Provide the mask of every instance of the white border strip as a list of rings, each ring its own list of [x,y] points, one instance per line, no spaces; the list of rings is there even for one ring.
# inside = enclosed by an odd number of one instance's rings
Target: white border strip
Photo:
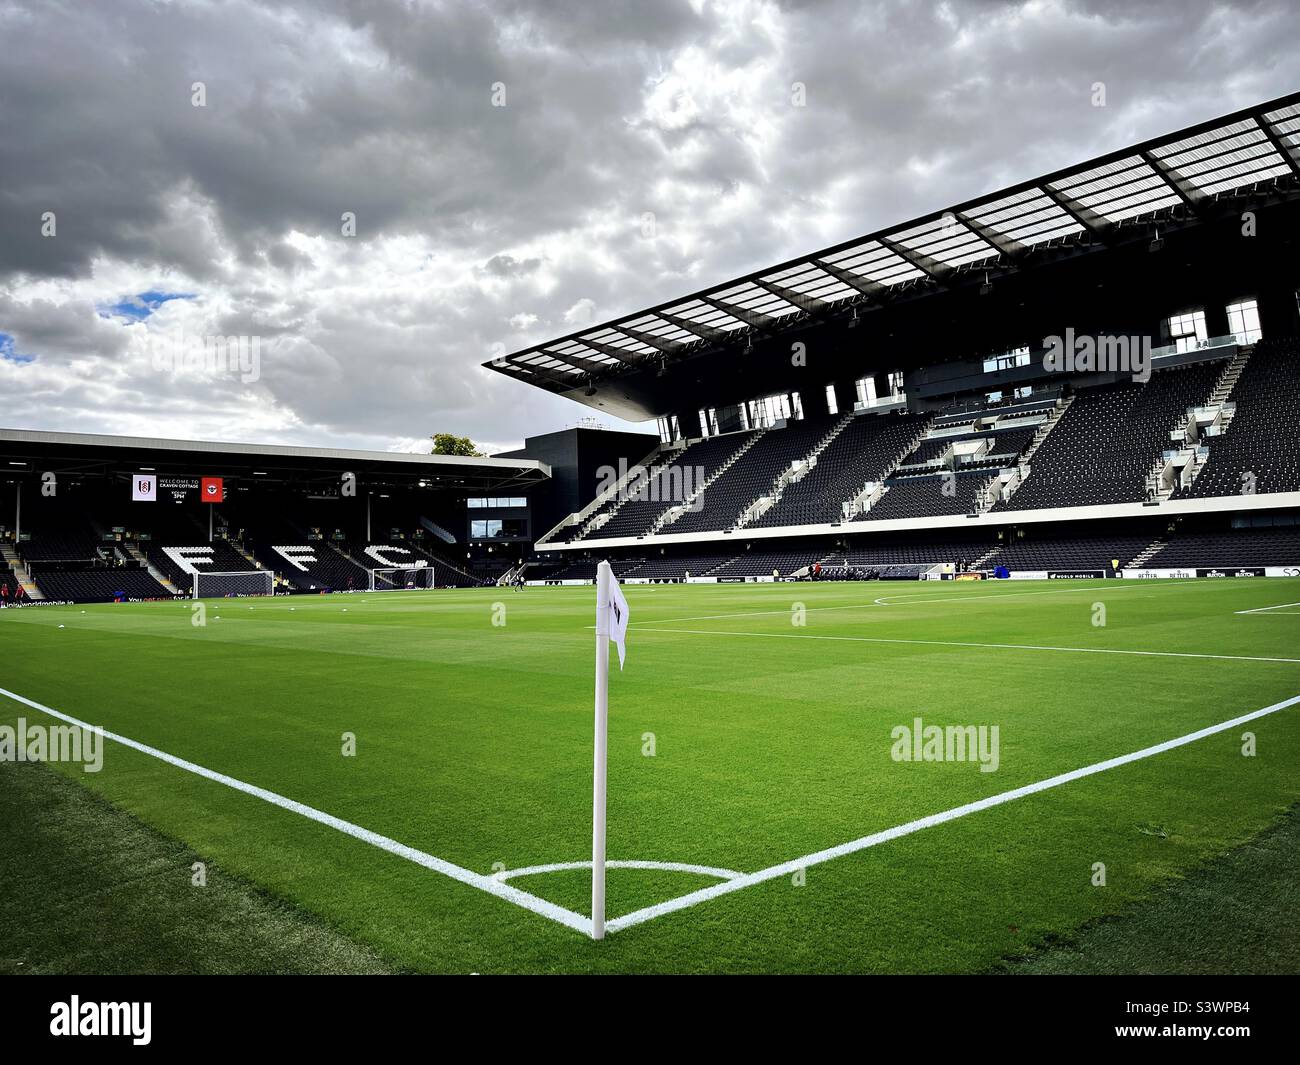
[[[137,741],[106,730],[100,730],[103,736],[122,745],[186,771],[236,790],[312,820],[383,850],[538,914],[589,937],[591,929],[590,919],[507,884],[492,876],[482,875],[281,795],[193,763]],[[96,730],[94,726],[0,687],[0,695],[84,730]]]
[[[1300,703],[1300,694],[1269,706],[1158,744],[922,818],[730,880],[634,912],[607,922],[607,931],[616,932],[745,888],[793,874],[801,870],[993,807],[1180,747]]]

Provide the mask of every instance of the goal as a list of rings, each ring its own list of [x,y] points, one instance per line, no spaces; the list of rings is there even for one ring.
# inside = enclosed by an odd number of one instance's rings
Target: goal
[[[192,599],[205,598],[256,596],[274,596],[274,574],[269,570],[234,571],[216,572],[197,570],[192,574]]]
[[[435,585],[434,570],[432,566],[425,565],[416,567],[390,567],[374,568],[369,570],[370,580],[369,587],[371,591],[414,590],[434,589]]]

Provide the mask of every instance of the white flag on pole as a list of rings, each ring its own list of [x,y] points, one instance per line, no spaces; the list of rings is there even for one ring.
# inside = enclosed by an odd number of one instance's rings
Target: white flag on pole
[[[621,670],[623,669],[625,658],[625,642],[629,616],[629,608],[617,579],[611,575],[609,583],[609,595],[608,610],[610,639],[617,645]]]

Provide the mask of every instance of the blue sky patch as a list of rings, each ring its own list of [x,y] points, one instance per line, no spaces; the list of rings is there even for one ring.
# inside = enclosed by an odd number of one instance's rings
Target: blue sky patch
[[[35,355],[20,354],[16,351],[14,338],[9,334],[0,332],[0,359],[17,363],[29,363],[35,360]]]
[[[105,317],[113,317],[126,318],[133,321],[142,321],[148,318],[160,307],[168,301],[180,299],[187,300],[196,298],[194,293],[168,292],[157,290],[149,290],[125,298],[113,304],[101,305],[100,314]]]

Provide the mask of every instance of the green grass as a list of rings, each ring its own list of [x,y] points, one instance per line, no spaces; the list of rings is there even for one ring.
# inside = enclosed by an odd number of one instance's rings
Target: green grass
[[[1006,969],[1016,974],[1199,974],[1203,973],[1292,975],[1300,971],[1300,808],[1293,808],[1276,826],[1182,879],[1172,880],[1145,901],[1116,918],[1102,918]]]
[[[1298,659],[1297,615],[1237,615],[1238,610],[1300,600],[1300,581],[1201,581],[706,586],[627,587],[633,618],[627,671],[611,676],[609,857],[687,862],[751,872],[949,808],[1160,742],[1300,694],[1300,664],[952,645],[1002,644]],[[1300,798],[1300,705],[1199,742],[810,868],[803,887],[778,879],[591,941],[542,917],[259,800],[111,743],[100,774],[57,769],[259,891],[303,910],[395,968],[452,972],[983,971],[1157,893],[1162,885],[1258,834]],[[558,588],[212,601],[206,627],[193,627],[187,602],[0,612],[0,686],[126,736],[310,805],[477,872],[583,859],[590,855],[592,589]],[[893,762],[890,730],[919,716],[928,724],[998,725],[1002,756],[996,773],[969,764]],[[611,918],[709,884],[690,874],[612,869],[608,889]],[[587,876],[567,871],[514,882],[541,897],[586,914]],[[0,699],[0,724],[45,716]],[[1257,756],[1242,757],[1242,731],[1256,734]],[[1106,863],[1107,886],[1091,886],[1093,863]],[[346,732],[356,734],[356,757],[339,753]],[[493,625],[494,602],[506,604],[506,625]],[[645,733],[654,733],[655,757],[642,756]]]
[[[265,896],[252,886],[209,865],[202,869],[202,883],[195,882],[201,856],[122,813],[94,794],[43,765],[6,765],[0,775],[0,808],[22,814],[7,820],[6,832],[0,833],[0,866],[6,870],[6,887],[0,898],[0,974],[151,973],[155,974],[304,973],[374,974],[389,971],[376,955],[293,907]]]

